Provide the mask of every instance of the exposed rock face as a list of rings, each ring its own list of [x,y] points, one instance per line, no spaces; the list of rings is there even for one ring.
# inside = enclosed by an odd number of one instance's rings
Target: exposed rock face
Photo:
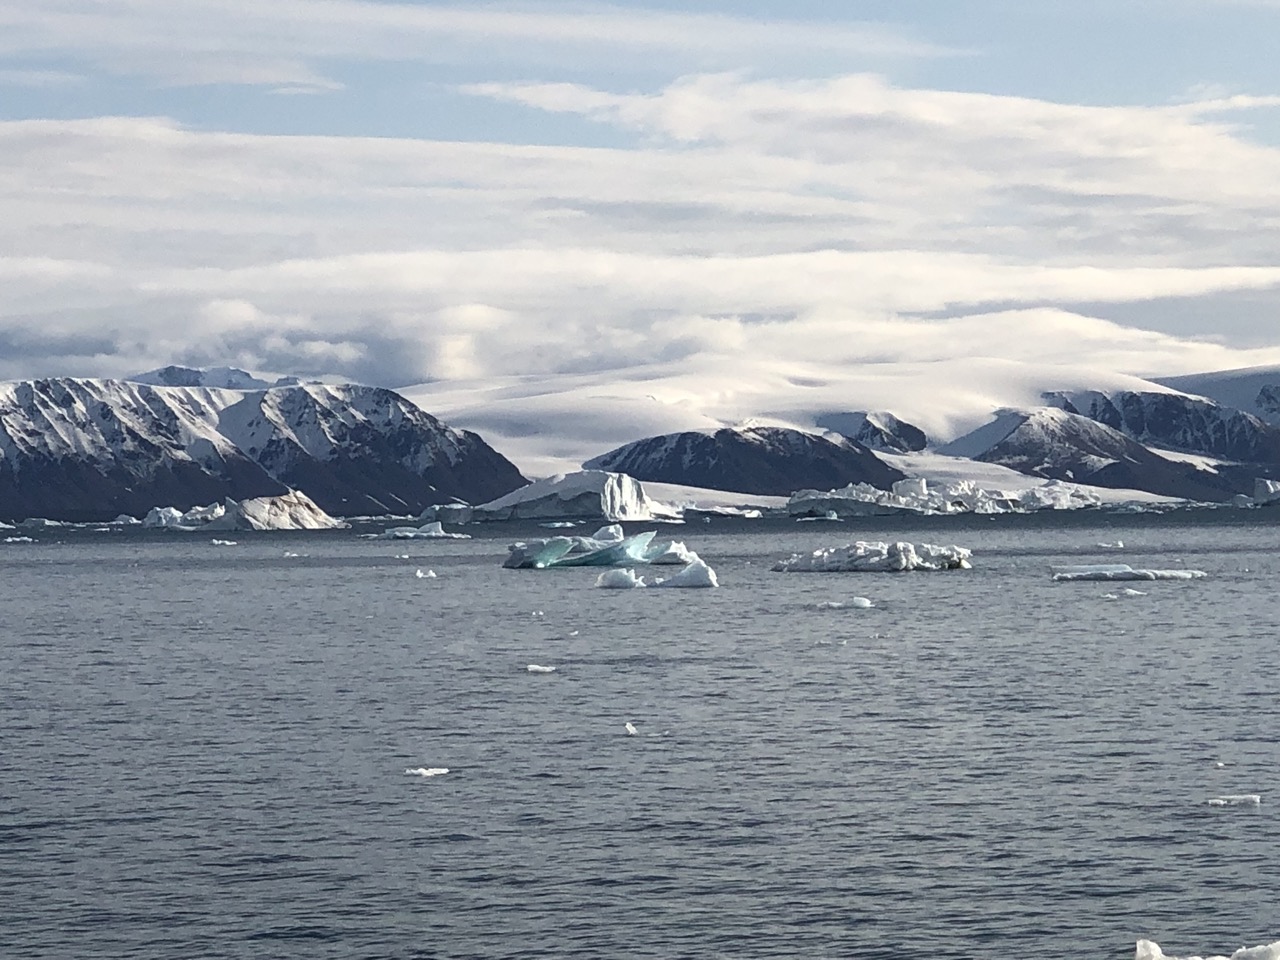
[[[995,420],[941,448],[941,452],[1005,466],[1029,475],[1112,488],[1136,489],[1167,496],[1206,501],[1224,501],[1237,492],[1237,480],[1162,457],[1119,431],[1081,415],[1054,408],[1041,408],[1028,412],[1009,411],[999,415]]]
[[[587,462],[584,467],[622,472],[643,481],[672,483],[751,494],[785,496],[804,488],[830,489],[864,481],[885,490],[905,475],[882,461],[861,444],[846,439],[839,442],[793,429],[768,427],[723,428],[712,433],[686,432],[653,437],[628,444]]]
[[[247,391],[201,387],[163,387],[125,381],[59,378],[0,384],[0,520],[33,517],[81,521],[105,520],[123,513],[140,517],[158,503],[180,507],[287,494],[291,488],[303,491],[326,512],[337,515],[415,511],[454,496],[474,502],[495,498],[525,483],[517,468],[472,433],[451,429],[390,390],[361,386],[299,385]]]

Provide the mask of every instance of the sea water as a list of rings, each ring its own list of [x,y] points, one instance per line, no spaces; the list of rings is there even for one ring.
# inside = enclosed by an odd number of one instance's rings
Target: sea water
[[[1280,760],[1275,711],[1280,662],[1280,526],[1267,511],[1154,516],[1089,515],[813,523],[738,520],[660,528],[658,538],[684,539],[719,575],[717,590],[596,590],[597,569],[502,570],[507,542],[537,527],[471,527],[472,541],[373,542],[351,531],[211,537],[163,531],[44,529],[0,552],[0,958],[346,957],[810,957],[923,958],[1131,957],[1137,938],[1155,939],[1170,954],[1223,952],[1279,938]],[[973,570],[906,574],[780,574],[769,569],[778,558],[859,538],[955,544],[973,549]],[[1105,562],[1205,570],[1206,579],[1133,584],[1053,583],[1051,565]]]

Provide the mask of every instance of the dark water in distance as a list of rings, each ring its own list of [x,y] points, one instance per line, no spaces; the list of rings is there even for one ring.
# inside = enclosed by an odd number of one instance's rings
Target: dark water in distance
[[[40,531],[37,543],[0,546],[0,958],[642,957],[1131,958],[1137,937],[1154,938],[1171,954],[1223,952],[1280,938],[1280,751],[1275,720],[1280,525],[1266,512],[1195,515],[688,524],[659,532],[689,542],[721,576],[720,590],[598,591],[593,570],[503,571],[506,541],[545,530],[471,527],[475,541],[372,542],[353,532],[228,535],[236,546],[215,546],[201,533]],[[790,553],[862,538],[960,544],[975,549],[974,570],[931,574],[775,574],[769,564]],[[1051,583],[1049,563],[1116,562],[1207,570],[1207,580],[1132,584],[1145,594],[1106,599],[1126,584]],[[1211,797],[1260,793],[1260,806],[1212,807]],[[875,608],[820,609],[820,605],[868,596]],[[406,776],[416,767],[449,767],[443,777]]]

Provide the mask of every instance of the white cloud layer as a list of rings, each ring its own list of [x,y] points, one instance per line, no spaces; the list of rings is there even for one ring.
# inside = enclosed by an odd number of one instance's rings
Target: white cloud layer
[[[1025,390],[1063,367],[1147,376],[1280,361],[1271,320],[1280,301],[1280,150],[1250,136],[1247,120],[1278,105],[1275,96],[1227,96],[1206,86],[1199,100],[1163,106],[1090,106],[898,85],[873,72],[791,81],[746,72],[693,72],[647,91],[623,94],[582,83],[489,81],[464,85],[472,101],[600,125],[619,136],[613,148],[379,137],[259,135],[185,126],[162,116],[16,120],[0,123],[0,376],[124,374],[166,362],[225,363],[304,374],[337,373],[392,385],[436,381],[426,392],[461,415],[480,413],[448,384],[503,383],[527,412],[526,377],[551,378],[580,400],[617,381],[643,390],[620,397],[637,427],[762,415],[802,421],[826,405],[870,405],[889,396],[891,375],[941,369],[1032,369]],[[930,57],[944,51],[884,27],[774,23],[616,8],[431,6],[335,0],[264,4],[238,0],[0,3],[0,55],[73,54],[102,68],[174,84],[245,83],[293,93],[339,90],[334,62],[404,57],[471,56],[475,49],[539,48],[535,58],[573,47],[578,65],[596,55],[655,56],[711,67],[808,46],[853,56]],[[8,71],[9,84],[72,85],[81,73],[28,66]]]
[[[640,66],[655,57],[694,68],[738,67],[768,57],[840,60],[935,57],[956,53],[880,24],[753,20],[717,14],[660,11],[598,3],[455,4],[332,0],[124,0],[107,4],[96,0],[0,0],[0,54],[77,56],[112,74],[142,76],[174,85],[225,83],[338,87],[324,72],[331,66],[372,61],[465,65],[479,59],[506,64]]]

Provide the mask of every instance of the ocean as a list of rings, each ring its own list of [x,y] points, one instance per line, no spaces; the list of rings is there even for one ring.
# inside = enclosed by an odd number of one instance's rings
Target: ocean
[[[502,570],[509,540],[553,533],[533,525],[473,526],[469,541],[373,542],[351,531],[214,535],[132,530],[42,529],[0,550],[0,958],[57,958],[1132,958],[1137,938],[1155,939],[1170,955],[1223,952],[1280,938],[1276,686],[1280,671],[1280,513],[1221,510],[1158,515],[1089,514],[814,522],[723,520],[657,528],[699,552],[721,580],[716,590],[600,590],[592,569]],[[778,558],[861,538],[956,544],[973,549],[973,570],[904,574],[782,574],[769,569]],[[1129,584],[1052,582],[1050,565],[1105,562],[1206,571],[1205,579]]]

